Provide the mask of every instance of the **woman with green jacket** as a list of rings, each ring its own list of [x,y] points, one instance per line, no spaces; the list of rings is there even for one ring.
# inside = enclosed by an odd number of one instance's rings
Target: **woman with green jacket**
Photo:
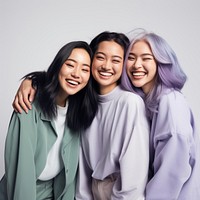
[[[80,132],[88,127],[91,123],[95,115],[97,108],[97,99],[91,85],[90,74],[90,69],[92,53],[87,43],[82,41],[75,41],[67,44],[60,49],[47,71],[40,76],[40,85],[37,85],[36,101],[32,105],[32,109],[28,114],[24,113],[20,114],[14,111],[9,126],[6,140],[5,151],[5,174],[0,183],[0,199],[9,200],[40,200],[44,199],[65,200],[74,200],[76,174],[78,165],[79,143]],[[31,73],[25,77],[30,77],[34,80],[35,73]]]

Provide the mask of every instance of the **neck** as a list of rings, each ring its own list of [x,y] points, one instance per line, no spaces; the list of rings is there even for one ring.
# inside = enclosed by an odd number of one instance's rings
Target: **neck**
[[[117,86],[117,84],[113,85],[107,86],[100,86],[99,91],[100,95],[104,95],[109,93],[114,90]]]
[[[62,97],[58,95],[56,99],[56,104],[62,107],[65,107],[67,99],[67,96],[66,98],[62,98]]]

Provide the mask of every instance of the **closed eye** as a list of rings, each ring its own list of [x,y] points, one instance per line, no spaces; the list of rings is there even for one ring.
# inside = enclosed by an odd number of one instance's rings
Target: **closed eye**
[[[104,57],[100,56],[96,56],[96,59],[100,60],[104,60]]]
[[[65,63],[66,66],[70,68],[73,68],[74,66],[74,65],[67,63]]]
[[[89,72],[91,70],[87,69],[82,69],[83,72]]]
[[[153,60],[152,59],[151,57],[146,57],[142,59],[145,61],[149,60]]]
[[[121,62],[120,60],[113,60],[113,63],[117,64]]]
[[[129,55],[128,60],[132,61],[135,60],[135,57],[130,56]]]

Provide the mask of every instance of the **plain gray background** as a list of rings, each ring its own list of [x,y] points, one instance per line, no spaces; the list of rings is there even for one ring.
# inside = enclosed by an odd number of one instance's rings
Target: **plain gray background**
[[[4,172],[4,159],[3,161],[5,139],[8,125],[12,111],[12,102],[22,76],[31,71],[47,69],[58,50],[66,43],[72,40],[85,40],[88,42],[96,35],[105,30],[122,32],[127,33],[136,28],[143,28],[156,33],[164,37],[169,43],[175,51],[184,70],[188,76],[188,80],[183,91],[197,119],[197,123],[200,123],[200,91],[199,87],[200,75],[200,21],[199,0],[101,0],[70,0],[57,0],[53,1],[47,0],[20,0],[16,1],[6,0],[0,0],[0,74],[1,72],[0,84],[0,179]]]

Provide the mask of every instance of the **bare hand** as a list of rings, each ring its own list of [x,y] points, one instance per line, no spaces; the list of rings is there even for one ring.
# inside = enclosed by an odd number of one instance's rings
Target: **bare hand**
[[[23,80],[15,96],[14,100],[12,104],[13,107],[16,112],[22,113],[22,108],[27,114],[28,112],[28,110],[32,108],[31,104],[34,99],[36,91],[32,86],[32,80],[26,79],[24,80]]]

